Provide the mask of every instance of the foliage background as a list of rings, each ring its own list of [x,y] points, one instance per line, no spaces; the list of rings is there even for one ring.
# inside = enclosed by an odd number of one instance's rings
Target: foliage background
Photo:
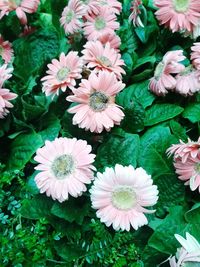
[[[172,163],[172,159],[168,159],[165,152],[168,147],[180,139],[186,141],[188,137],[196,141],[199,136],[200,106],[200,95],[186,98],[172,93],[163,98],[156,97],[148,91],[148,80],[153,74],[155,66],[168,50],[179,49],[184,49],[185,55],[189,56],[192,39],[184,38],[178,33],[174,34],[159,26],[154,16],[154,8],[151,1],[143,1],[148,14],[144,14],[146,22],[145,28],[135,28],[128,22],[130,0],[123,0],[123,12],[119,17],[121,27],[118,33],[122,40],[121,52],[126,63],[126,75],[123,80],[127,85],[126,89],[118,95],[117,102],[123,106],[126,116],[120,127],[116,127],[109,133],[104,133],[99,136],[85,132],[72,125],[72,117],[67,112],[68,105],[63,94],[53,100],[42,93],[40,79],[44,76],[47,64],[54,58],[58,57],[62,51],[66,53],[70,50],[81,50],[85,40],[80,41],[69,44],[59,23],[59,19],[66,2],[61,0],[41,0],[41,4],[37,13],[28,17],[29,24],[36,29],[32,34],[19,37],[22,29],[15,15],[11,14],[0,21],[0,31],[5,39],[12,42],[15,54],[13,63],[14,69],[14,76],[7,83],[7,87],[19,95],[15,102],[15,106],[10,115],[5,119],[0,121],[0,171],[1,175],[0,190],[0,262],[1,266],[13,266],[17,267],[26,266],[36,267],[49,266],[75,266],[152,267],[157,266],[175,252],[179,245],[174,237],[175,233],[184,235],[187,230],[200,241],[200,198],[198,192],[192,192],[177,179]],[[123,232],[116,232],[100,223],[92,209],[88,193],[77,199],[72,198],[68,201],[61,204],[39,194],[34,182],[35,174],[33,156],[36,150],[43,145],[46,139],[53,140],[56,136],[75,137],[85,139],[92,145],[94,151],[97,155],[96,164],[97,169],[101,171],[107,166],[113,166],[117,163],[124,165],[132,164],[135,168],[141,166],[152,176],[160,191],[156,214],[148,216],[149,225],[141,228],[137,231]],[[167,262],[161,266],[168,266]]]

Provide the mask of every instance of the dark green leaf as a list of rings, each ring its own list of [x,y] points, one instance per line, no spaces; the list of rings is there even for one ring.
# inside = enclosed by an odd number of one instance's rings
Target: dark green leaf
[[[200,120],[200,104],[198,103],[194,104],[192,104],[185,108],[185,109],[182,115],[183,115],[183,117],[188,119],[193,123],[199,122]]]

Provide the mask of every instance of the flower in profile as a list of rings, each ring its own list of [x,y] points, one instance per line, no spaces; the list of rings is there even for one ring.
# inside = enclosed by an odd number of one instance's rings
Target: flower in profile
[[[26,13],[31,14],[36,12],[39,4],[40,2],[40,0],[2,0],[4,1],[0,1],[0,19],[5,15],[10,14],[8,13],[15,10],[16,12],[16,14],[22,24],[27,24],[27,18]]]
[[[191,60],[194,62],[192,62],[194,66],[197,70],[200,70],[200,42],[197,42],[196,44],[195,42],[191,48],[192,51],[191,56]]]
[[[108,132],[115,125],[113,124],[119,125],[125,114],[120,110],[120,108],[115,102],[115,95],[122,90],[126,86],[122,82],[117,80],[114,74],[104,71],[103,71],[98,74],[93,73],[89,76],[88,80],[84,79],[82,81],[79,88],[72,90],[74,95],[66,97],[68,101],[77,103],[79,104],[69,109],[69,113],[75,113],[73,120],[73,124],[90,131],[93,132],[101,133],[105,127]]]
[[[8,65],[7,64],[3,64],[0,68],[0,87],[2,87],[5,81],[9,79],[11,77],[12,77],[13,68],[12,70],[12,68],[8,68]]]
[[[150,175],[149,176],[143,168],[134,169],[131,165],[126,167],[117,164],[114,168],[106,168],[104,173],[97,173],[97,179],[96,177],[90,191],[91,195],[92,207],[97,210],[97,217],[100,218],[101,222],[105,223],[108,227],[112,225],[115,230],[120,230],[118,229],[129,231],[131,226],[136,230],[142,226],[148,224],[148,221],[144,213],[152,213],[155,211],[146,209],[148,207],[155,205],[158,199],[158,193],[157,186],[153,185],[153,181]]]
[[[110,43],[106,43],[105,46],[99,41],[88,41],[84,47],[85,48],[82,53],[83,53],[83,60],[87,65],[88,68],[93,68],[97,72],[101,70],[104,70],[115,73],[118,79],[122,79],[122,74],[125,74],[125,70],[121,67],[125,65],[125,64],[121,57],[120,53],[118,53],[115,49],[111,48]]]
[[[82,30],[81,29],[83,25],[82,18],[85,13],[85,9],[81,2],[78,0],[70,0],[68,3],[68,4],[64,9],[61,16],[60,21],[61,24],[64,28],[66,34],[72,34],[80,30]]]
[[[152,92],[159,96],[165,96],[168,92],[168,90],[173,90],[176,86],[176,80],[173,74],[177,74],[184,70],[185,69],[184,65],[179,62],[184,61],[185,57],[182,50],[177,50],[175,51],[171,51],[167,52],[163,58],[163,60],[157,65],[154,73],[154,77],[150,79],[150,82],[149,87]]]
[[[8,41],[4,41],[3,37],[0,34],[0,56],[2,57],[6,64],[10,61],[13,55],[13,51],[11,43]]]
[[[84,33],[87,39],[90,40],[96,40],[102,36],[102,35],[109,34],[113,34],[115,29],[116,30],[119,29],[119,24],[116,20],[116,15],[112,13],[112,12],[109,8],[102,6],[104,7],[99,7],[98,12],[95,14],[86,15],[86,20],[84,27]]]
[[[117,15],[119,15],[122,10],[122,4],[117,0],[98,0],[96,1],[98,5],[99,6],[101,7],[102,6],[108,7],[106,8],[108,9],[113,13]]]
[[[159,8],[158,9],[155,14],[160,23],[160,24],[165,25],[165,26],[170,28],[172,32],[183,31],[192,32],[193,28],[198,24],[200,16],[200,2],[195,0],[154,0],[154,2],[155,6]]]
[[[35,178],[36,185],[40,189],[40,193],[46,192],[46,195],[51,197],[55,200],[62,202],[68,199],[70,195],[74,197],[77,197],[87,190],[86,185],[84,184],[89,184],[93,178],[93,170],[96,170],[92,165],[94,161],[95,155],[91,153],[92,147],[88,145],[86,141],[82,140],[78,140],[75,138],[72,139],[68,138],[56,138],[53,142],[46,141],[44,146],[38,149],[36,153],[35,159],[39,164],[34,168],[39,171]]]
[[[175,236],[178,241],[182,246],[182,247],[178,249],[176,255],[169,259],[170,267],[196,267],[200,266],[200,244],[193,236],[188,233],[186,233],[186,239],[185,239],[181,236],[177,234]]]
[[[200,91],[200,75],[199,71],[193,68],[191,64],[190,66],[187,67],[175,77],[176,79],[176,86],[175,91],[185,96],[190,95],[192,95],[197,92]]]
[[[144,27],[144,25],[141,20],[140,16],[141,12],[140,8],[142,5],[142,1],[140,0],[133,0],[131,4],[131,13],[129,17],[129,21],[133,23],[134,27]]]
[[[41,81],[43,81],[43,90],[47,96],[52,94],[54,95],[59,94],[59,89],[60,89],[64,92],[68,88],[73,89],[76,84],[75,80],[81,78],[82,66],[82,61],[79,57],[77,52],[70,51],[66,56],[64,53],[61,53],[59,60],[55,59],[52,60],[52,63],[47,65],[49,69],[48,69],[47,73],[48,75],[42,78]]]
[[[16,98],[18,96],[14,93],[10,92],[10,90],[9,89],[1,88],[0,86],[0,119],[3,119],[9,112],[9,110],[8,109],[13,107],[13,104],[10,103],[10,100],[12,100]]]
[[[121,44],[121,40],[119,36],[114,33],[110,34],[105,34],[101,36],[98,39],[105,47],[106,43],[109,43],[111,48],[115,49],[118,53],[119,52],[119,48]]]
[[[199,187],[199,193],[200,191],[200,141],[200,137],[197,142],[194,142],[189,139],[188,138],[188,143],[181,142],[180,144],[172,145],[167,151],[167,152],[169,156],[173,154],[174,154],[174,166],[179,179],[185,182],[185,185],[189,185],[191,190],[194,191]]]

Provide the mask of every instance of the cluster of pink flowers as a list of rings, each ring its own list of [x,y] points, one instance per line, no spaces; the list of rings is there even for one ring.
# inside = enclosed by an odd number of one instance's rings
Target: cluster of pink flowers
[[[40,0],[1,0],[0,3],[0,20],[4,15],[8,15],[10,12],[15,11],[17,16],[22,24],[26,25],[27,23],[27,18],[26,13],[31,14],[36,12],[39,4],[40,2]]]
[[[11,74],[13,70],[12,68],[8,68],[7,64],[5,64],[0,67],[0,119],[4,118],[9,112],[9,110],[8,109],[13,107],[13,106],[9,101],[14,99],[18,96],[14,93],[11,93],[9,89],[4,88],[4,83],[13,75]]]
[[[197,142],[193,142],[189,138],[187,143],[180,141],[180,144],[176,144],[171,146],[167,151],[167,152],[169,156],[174,155],[174,166],[178,175],[179,179],[185,182],[185,185],[189,185],[191,190],[194,191],[198,188],[200,193],[200,137]]]
[[[126,86],[122,82],[122,75],[126,73],[123,68],[125,64],[119,52],[121,41],[114,31],[119,28],[116,15],[120,13],[121,9],[121,4],[117,0],[107,1],[97,1],[95,0],[87,1],[87,4],[79,0],[70,0],[64,10],[60,20],[65,29],[66,33],[74,34],[82,28],[87,41],[82,52],[82,56],[78,56],[78,52],[71,51],[66,56],[63,52],[60,56],[59,60],[53,59],[51,64],[48,65],[47,75],[42,78],[43,86],[43,90],[47,96],[50,95],[54,96],[59,94],[60,90],[65,92],[67,88],[71,89],[70,95],[67,97],[67,101],[76,103],[77,104],[69,109],[69,113],[75,114],[73,118],[73,124],[92,132],[101,133],[104,129],[108,131],[115,125],[119,125],[124,116],[124,114],[120,108],[115,102],[115,96]]]
[[[182,0],[184,1],[176,0],[154,0],[154,4],[158,9],[155,14],[161,25],[165,25],[164,26],[169,28],[173,32],[181,32],[193,35],[196,38],[200,33],[199,29],[200,23],[200,2],[196,0]]]
[[[183,54],[183,50],[170,51],[165,54],[161,62],[157,65],[154,73],[154,77],[150,79],[149,89],[155,94],[159,96],[165,96],[169,91],[173,91],[180,94],[185,96],[192,95],[195,93],[200,91],[200,43],[195,43],[191,48],[192,51],[191,56],[192,64],[186,67],[181,62],[186,58]]]

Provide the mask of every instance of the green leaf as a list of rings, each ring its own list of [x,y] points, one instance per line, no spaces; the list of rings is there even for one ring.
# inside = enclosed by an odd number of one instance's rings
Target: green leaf
[[[196,223],[200,223],[200,203],[196,203],[192,208],[192,209],[187,212],[186,211],[185,217],[187,221],[194,224]]]
[[[22,134],[16,137],[11,144],[10,153],[10,157],[8,161],[8,168],[13,170],[16,169],[20,170],[25,166],[27,162],[29,162],[31,158],[38,148],[42,146],[43,142],[40,135],[35,133],[36,132],[31,132],[33,133]]]
[[[41,219],[41,217],[47,217],[51,215],[51,208],[54,202],[52,199],[47,197],[43,195],[37,195],[30,199],[26,199],[22,201],[21,216],[30,219]]]
[[[118,163],[118,164],[122,164],[123,166],[132,165],[136,168],[139,149],[139,136],[137,135],[125,133],[124,137],[112,136],[102,145],[100,147],[97,154],[97,158],[96,161],[99,167],[103,168],[106,167],[113,166]]]
[[[188,137],[187,136],[185,128],[183,128],[181,124],[180,124],[176,121],[175,120],[171,120],[170,123],[170,127],[172,132],[176,137],[176,138],[180,140],[181,139],[183,141],[187,141]]]
[[[194,103],[196,104],[191,104],[187,107],[185,109],[182,115],[183,115],[183,117],[188,119],[189,120],[193,123],[199,122],[200,120],[200,104],[198,103]]]
[[[76,198],[70,198],[66,201],[64,203],[60,203],[56,202],[53,206],[51,210],[51,213],[59,218],[67,220],[69,222],[75,222],[81,225],[85,216],[88,216],[88,213],[90,209],[90,205],[88,199],[86,199],[82,197],[83,198],[74,199]]]
[[[173,104],[155,104],[155,105],[148,109],[146,113],[145,126],[151,126],[159,123],[173,118],[182,113],[184,109],[183,108]]]

